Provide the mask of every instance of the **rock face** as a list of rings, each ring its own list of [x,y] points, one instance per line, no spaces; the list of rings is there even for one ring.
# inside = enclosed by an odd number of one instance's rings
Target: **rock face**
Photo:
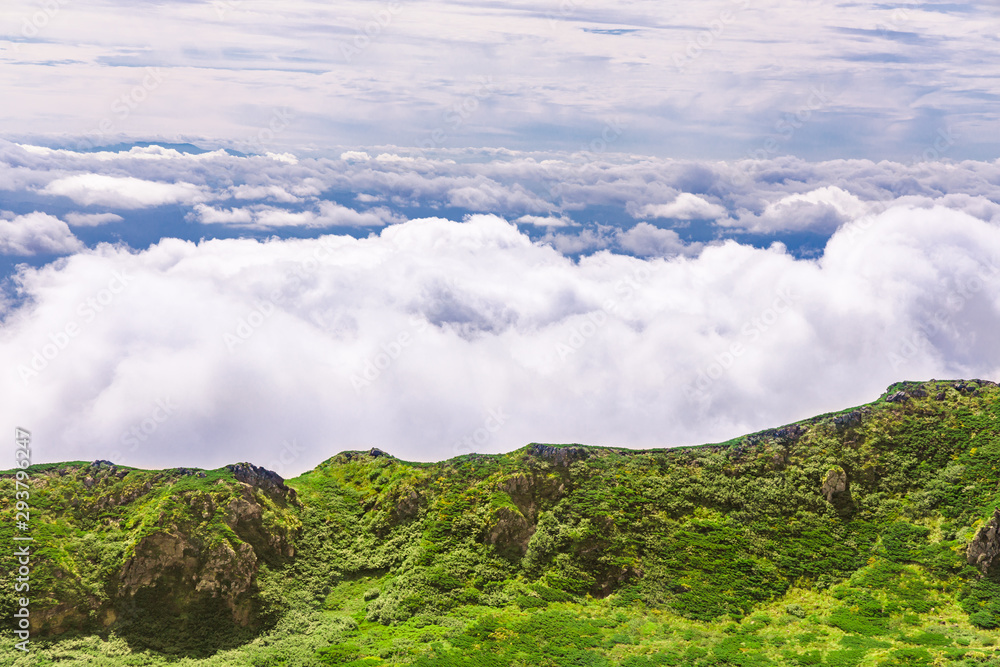
[[[862,423],[862,412],[859,410],[855,410],[848,413],[842,414],[834,417],[834,425],[840,430],[846,430],[846,429],[858,426]]]
[[[161,604],[168,608],[178,607],[175,611],[181,613],[193,602],[203,597],[215,598],[225,604],[237,625],[247,625],[252,618],[253,601],[246,593],[250,590],[258,567],[258,560],[253,548],[246,542],[233,543],[224,541],[206,544],[191,536],[171,533],[155,533],[146,537],[137,545],[133,556],[122,569],[119,588],[119,602],[131,607],[136,595],[144,591],[169,591],[173,594],[163,599]]]
[[[32,629],[39,637],[74,630],[114,628],[155,646],[156,635],[185,636],[208,624],[215,628],[239,628],[257,624],[261,617],[256,578],[263,563],[278,567],[294,557],[296,495],[276,473],[247,463],[227,466],[232,475],[211,481],[205,471],[184,468],[160,471],[139,471],[120,467],[103,460],[89,465],[59,469],[38,477],[37,488],[42,494],[50,484],[69,491],[67,506],[88,520],[87,531],[112,531],[122,545],[120,565],[94,564],[106,568],[106,584],[100,592],[78,586],[79,573],[53,562],[36,576],[49,576],[61,592],[53,597],[54,604],[38,604],[32,615]]]
[[[848,481],[846,472],[838,468],[829,470],[822,485],[821,492],[829,503],[833,503],[835,497],[847,491],[847,483]]]
[[[559,466],[566,466],[574,461],[588,458],[589,453],[584,447],[558,447],[539,444],[535,443],[528,447],[528,453],[533,456],[546,460]]]
[[[509,507],[500,507],[491,517],[489,529],[486,541],[495,547],[502,554],[512,557],[520,558],[527,550],[528,544],[536,528],[527,520],[521,512]]]
[[[1000,573],[1000,510],[996,510],[990,520],[978,530],[967,550],[967,562],[979,569],[983,575],[994,576]]]
[[[853,501],[850,490],[850,484],[848,475],[841,467],[835,467],[828,471],[821,487],[821,494],[825,497],[826,501],[832,505],[842,514],[847,514],[851,512],[853,508]]]
[[[295,492],[284,484],[284,479],[275,472],[254,465],[250,463],[243,462],[226,466],[233,474],[237,480],[253,487],[261,488],[273,496],[284,498],[294,502]]]

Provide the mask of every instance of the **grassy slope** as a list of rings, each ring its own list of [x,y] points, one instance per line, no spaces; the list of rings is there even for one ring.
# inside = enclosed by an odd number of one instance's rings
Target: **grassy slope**
[[[605,448],[531,446],[502,456],[467,456],[436,464],[415,464],[358,453],[341,454],[289,483],[302,501],[296,559],[281,570],[262,569],[259,592],[280,614],[278,624],[240,647],[223,649],[210,658],[170,658],[177,664],[236,665],[696,665],[861,665],[1000,664],[993,656],[1000,615],[1000,587],[964,563],[965,546],[999,503],[1000,388],[944,383],[893,386],[877,403],[713,446],[638,452]],[[74,595],[81,585],[99,589],[118,556],[102,518],[77,511],[76,534],[52,529],[50,550],[81,580],[53,586],[58,595]],[[66,636],[18,664],[164,664],[168,659],[111,634]],[[104,570],[86,573],[73,540],[90,540],[112,554]],[[844,472],[851,493],[825,499],[823,482]],[[65,494],[43,506],[48,517],[69,511]],[[900,402],[884,400],[902,390],[910,395]]]

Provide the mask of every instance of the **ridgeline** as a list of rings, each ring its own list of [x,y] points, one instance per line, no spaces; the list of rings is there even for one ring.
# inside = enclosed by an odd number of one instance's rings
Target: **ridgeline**
[[[467,455],[435,464],[404,462],[378,450],[339,454],[290,481],[245,462],[216,470],[138,470],[103,461],[36,465],[29,468],[32,544],[30,593],[15,593],[18,563],[12,546],[0,552],[3,665],[417,666],[424,667],[731,665],[1000,665],[1000,387],[991,381],[897,382],[875,403],[712,445],[650,450],[533,444],[504,455]],[[0,543],[14,545],[16,500],[14,471],[0,474]],[[14,649],[14,611],[23,595],[30,597],[30,654]]]

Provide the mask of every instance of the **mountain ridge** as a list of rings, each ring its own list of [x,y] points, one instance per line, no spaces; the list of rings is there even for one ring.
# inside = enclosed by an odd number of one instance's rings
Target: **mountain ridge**
[[[930,646],[905,640],[915,628],[933,635],[941,625],[969,640],[974,660],[989,658],[1000,622],[1000,386],[984,379],[894,383],[876,401],[716,443],[680,448],[647,449],[534,443],[505,454],[469,454],[434,463],[401,461],[378,449],[342,452],[289,480],[246,462],[211,470],[183,468],[149,471],[98,461],[32,466],[32,501],[39,512],[32,625],[35,640],[54,651],[78,636],[141,664],[140,658],[255,665],[750,664],[801,664],[807,654],[826,664],[935,664],[958,650],[953,640]],[[11,472],[0,473],[0,540],[13,535]],[[781,624],[817,636],[793,656],[772,632]],[[630,641],[608,644],[617,626],[658,622],[659,634],[630,631]],[[310,619],[322,637],[301,638],[290,629],[291,619]],[[0,570],[3,607],[12,606],[12,580]],[[726,643],[736,635],[752,648],[743,652]],[[545,621],[560,631],[525,630]],[[705,636],[686,639],[668,626]]]

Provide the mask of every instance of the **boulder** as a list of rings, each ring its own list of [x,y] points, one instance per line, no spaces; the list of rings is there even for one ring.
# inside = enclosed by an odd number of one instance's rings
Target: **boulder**
[[[995,575],[1000,573],[1000,510],[995,510],[993,516],[976,533],[967,550],[967,562],[975,567],[984,575]]]

